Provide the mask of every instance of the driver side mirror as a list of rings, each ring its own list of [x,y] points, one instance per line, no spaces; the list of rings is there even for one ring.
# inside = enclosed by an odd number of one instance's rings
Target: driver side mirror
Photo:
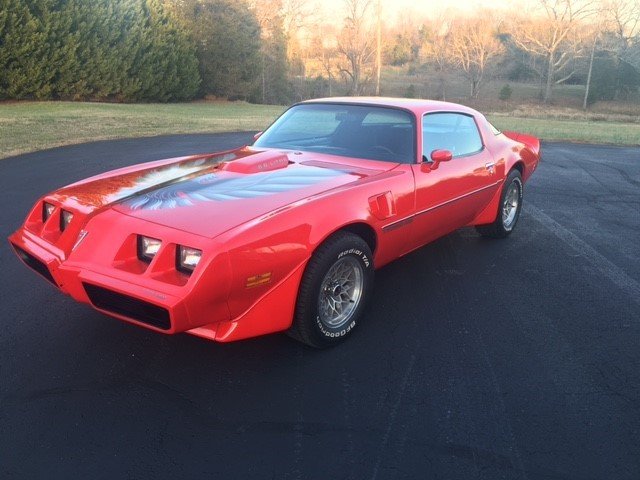
[[[442,149],[436,149],[431,152],[430,157],[430,162],[424,154],[423,156],[423,161],[421,169],[422,171],[427,173],[433,170],[437,170],[441,162],[448,162],[453,158],[453,154],[450,150]]]
[[[445,162],[449,161],[453,158],[453,154],[450,150],[440,149],[436,149],[438,150],[433,150],[430,155],[431,160],[435,163]]]

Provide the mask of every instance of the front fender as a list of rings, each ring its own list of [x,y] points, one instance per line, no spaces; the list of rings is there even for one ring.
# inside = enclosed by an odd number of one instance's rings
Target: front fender
[[[304,267],[318,246],[335,232],[355,224],[361,225],[369,230],[376,241],[374,264],[379,267],[395,258],[405,251],[407,243],[406,233],[399,229],[383,233],[382,226],[409,214],[413,206],[413,178],[409,172],[390,173],[378,176],[381,181],[364,181],[299,201],[246,223],[217,238],[228,248],[232,277],[228,302],[231,318],[241,317],[295,271]],[[372,214],[369,198],[387,192],[393,192],[393,205],[389,207],[390,214],[386,218],[377,218]],[[282,300],[294,305],[297,293],[297,284],[295,292]],[[281,315],[275,312],[271,315]]]

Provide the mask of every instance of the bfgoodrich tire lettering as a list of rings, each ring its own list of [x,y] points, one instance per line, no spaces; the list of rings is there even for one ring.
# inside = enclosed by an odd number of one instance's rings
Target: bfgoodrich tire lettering
[[[374,272],[372,254],[367,244],[359,236],[346,232],[338,232],[325,241],[314,253],[305,270],[298,294],[293,324],[287,334],[308,345],[319,348],[331,346],[343,341],[357,326],[373,283]]]

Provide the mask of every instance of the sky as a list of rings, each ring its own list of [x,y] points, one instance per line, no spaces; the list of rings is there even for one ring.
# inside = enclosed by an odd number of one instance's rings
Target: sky
[[[437,1],[433,0],[381,0],[384,14],[389,16],[393,19],[399,15],[405,15],[415,13],[421,16],[435,16],[442,12],[450,9],[470,13],[483,8],[490,8],[494,9],[499,8],[506,9],[519,5],[536,3],[535,0],[502,0],[498,2],[495,0],[441,0]],[[344,0],[325,0],[321,2],[325,11],[341,11],[344,7]],[[377,0],[371,0],[374,4]]]

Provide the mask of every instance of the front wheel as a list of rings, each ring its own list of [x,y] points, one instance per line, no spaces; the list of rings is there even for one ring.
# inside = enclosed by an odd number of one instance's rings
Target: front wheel
[[[492,224],[476,226],[476,229],[482,236],[494,238],[505,238],[512,232],[516,225],[519,218],[523,199],[523,184],[521,175],[518,170],[512,170],[509,174],[503,186],[496,219]]]
[[[367,244],[359,236],[346,232],[338,232],[322,244],[314,253],[307,266],[300,285],[292,328],[287,332],[290,336],[308,345],[319,348],[331,346],[341,342],[353,331],[363,311],[365,303],[372,288],[374,275],[372,254]]]

